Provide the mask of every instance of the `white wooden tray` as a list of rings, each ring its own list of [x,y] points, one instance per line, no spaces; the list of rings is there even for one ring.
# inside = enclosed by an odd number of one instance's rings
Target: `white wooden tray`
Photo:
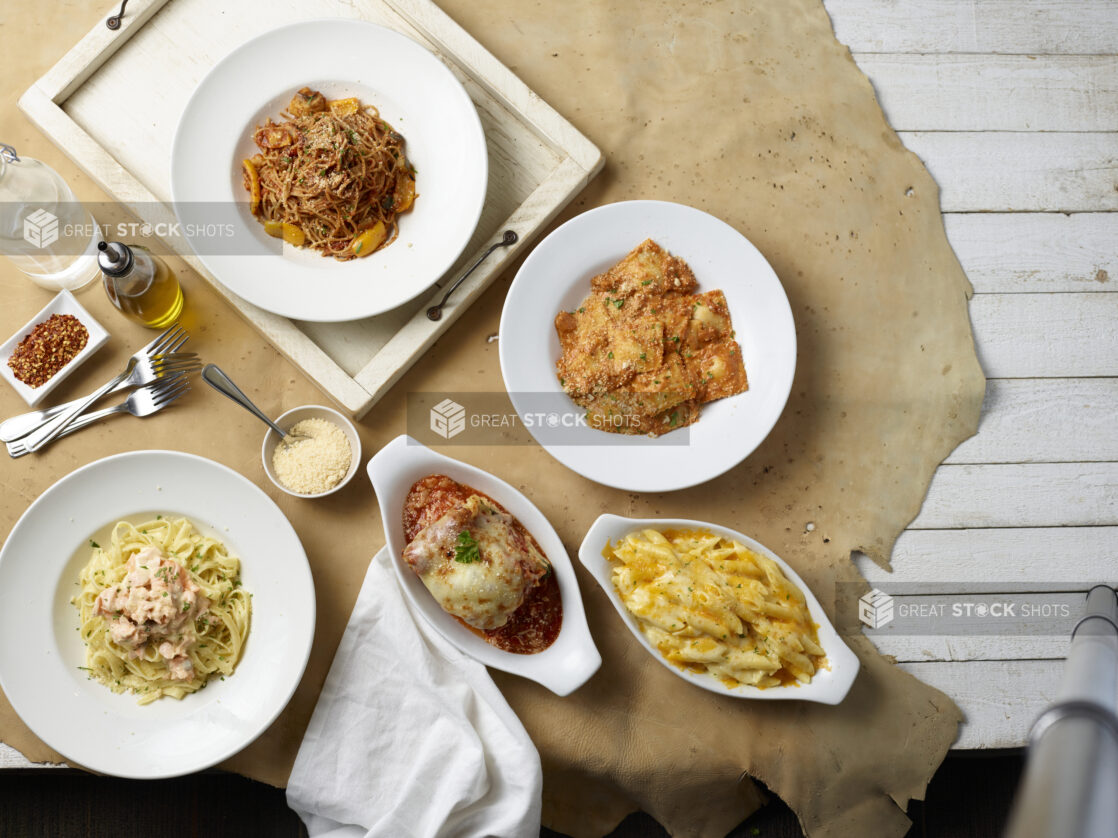
[[[473,240],[431,294],[387,314],[348,323],[319,324],[286,319],[254,307],[221,285],[172,231],[160,237],[208,280],[253,326],[329,396],[360,418],[602,167],[601,152],[429,0],[359,0],[344,4],[328,0],[131,0],[120,28],[113,32],[102,21],[21,97],[20,107],[33,122],[111,195],[155,227],[171,220],[170,151],[178,117],[198,82],[221,57],[261,31],[261,20],[270,28],[303,20],[344,17],[364,19],[395,29],[426,46],[446,63],[464,85],[477,108],[488,140],[489,193]],[[444,295],[442,290],[510,228],[520,237],[514,246],[497,249],[458,287],[438,322],[427,319],[425,310]]]

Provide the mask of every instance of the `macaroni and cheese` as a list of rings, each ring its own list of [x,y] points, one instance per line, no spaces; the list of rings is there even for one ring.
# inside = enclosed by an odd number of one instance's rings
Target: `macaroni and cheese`
[[[637,618],[642,633],[668,661],[683,668],[711,674],[730,687],[745,684],[761,688],[793,683],[808,683],[826,659],[803,594],[773,561],[730,539],[706,532],[645,529],[628,535],[602,551],[612,566],[612,581],[627,609]]]

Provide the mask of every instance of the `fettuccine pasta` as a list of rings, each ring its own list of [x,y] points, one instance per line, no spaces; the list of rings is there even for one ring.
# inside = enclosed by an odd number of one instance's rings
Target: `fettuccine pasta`
[[[138,704],[148,704],[166,695],[178,699],[205,686],[210,678],[231,675],[240,660],[251,622],[251,595],[240,586],[240,563],[219,540],[201,534],[188,519],[158,516],[137,526],[123,520],[114,526],[109,543],[103,546],[91,540],[92,556],[79,575],[80,593],[71,600],[80,612],[80,634],[86,645],[86,670],[91,677],[118,693],[130,691],[139,695]]]

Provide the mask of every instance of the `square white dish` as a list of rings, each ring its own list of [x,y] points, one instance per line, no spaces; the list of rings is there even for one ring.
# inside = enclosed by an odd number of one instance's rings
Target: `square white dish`
[[[89,357],[109,340],[109,334],[75,298],[69,291],[63,290],[4,343],[0,347],[0,374],[32,408],[36,406]],[[45,321],[54,314],[75,316],[88,330],[88,339],[84,348],[51,378],[39,387],[32,388],[17,379],[8,365],[8,361],[18,344],[40,323]]]

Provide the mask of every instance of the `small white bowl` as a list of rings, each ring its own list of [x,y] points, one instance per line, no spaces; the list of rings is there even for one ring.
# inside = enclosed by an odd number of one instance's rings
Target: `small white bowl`
[[[732,697],[763,700],[803,700],[832,705],[838,705],[849,691],[860,667],[859,659],[839,637],[811,590],[787,563],[763,545],[742,533],[712,523],[685,519],[640,519],[604,514],[599,517],[589,529],[579,549],[579,559],[596,579],[631,632],[652,656],[674,674],[704,689]],[[682,669],[669,662],[641,632],[637,618],[626,608],[612,582],[610,562],[601,554],[607,543],[613,543],[629,534],[642,529],[704,530],[738,542],[773,561],[804,594],[812,620],[818,625],[818,639],[827,656],[825,667],[816,672],[810,683],[761,688],[748,685],[728,687],[713,675]]]
[[[35,407],[66,378],[109,339],[109,334],[73,296],[69,291],[64,290],[59,293],[22,328],[0,346],[0,375],[10,384],[29,406]],[[8,360],[17,346],[38,324],[47,320],[53,314],[68,314],[77,318],[87,329],[88,339],[84,348],[59,371],[41,386],[33,389],[17,379],[8,365]]]
[[[434,452],[410,437],[401,434],[370,459],[367,469],[379,502],[388,547],[398,577],[414,611],[418,612],[451,644],[488,666],[536,681],[560,696],[566,696],[583,684],[601,667],[601,657],[590,634],[574,568],[559,536],[543,514],[530,500],[509,484],[480,469]],[[491,646],[442,609],[417,576],[401,559],[406,543],[402,520],[405,497],[418,479],[439,473],[488,495],[515,517],[537,541],[557,576],[563,610],[560,632],[553,645],[536,654],[515,654]]]
[[[266,474],[276,487],[290,495],[303,498],[320,498],[335,493],[348,484],[356,473],[361,459],[361,441],[356,429],[350,420],[339,412],[328,407],[316,405],[304,405],[290,409],[274,421],[279,427],[287,431],[300,421],[313,418],[323,419],[336,425],[341,429],[349,441],[351,452],[350,466],[345,475],[336,485],[321,493],[302,493],[291,490],[280,481],[273,467],[273,453],[280,439],[276,433],[269,429],[266,433],[262,446],[262,459]]]

